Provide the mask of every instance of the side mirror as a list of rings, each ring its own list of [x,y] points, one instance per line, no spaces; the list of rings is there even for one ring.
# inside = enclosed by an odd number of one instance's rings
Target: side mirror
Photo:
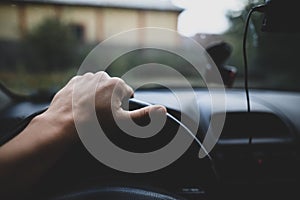
[[[264,32],[288,32],[292,33],[296,32],[300,32],[299,13],[300,9],[298,5],[299,3],[298,1],[292,0],[266,0],[265,7],[263,23],[261,29]]]
[[[232,46],[226,42],[221,41],[223,42],[220,42],[214,43],[207,47],[206,48],[207,53],[208,53],[217,66],[223,80],[225,86],[230,88],[233,84],[236,77],[237,72],[237,68],[232,66],[227,65],[226,63],[230,56],[232,52]],[[208,77],[209,75],[209,71],[207,71]]]
[[[233,66],[226,65],[224,66],[223,66],[221,70],[220,69],[221,74],[224,84],[226,87],[230,88],[232,87],[236,77],[237,73],[237,68]]]

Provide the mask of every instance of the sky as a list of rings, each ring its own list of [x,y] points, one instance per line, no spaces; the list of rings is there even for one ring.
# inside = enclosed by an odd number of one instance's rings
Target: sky
[[[178,22],[178,29],[179,33],[185,36],[192,36],[198,33],[211,34],[220,34],[226,31],[231,25],[229,20],[227,19],[226,14],[231,11],[237,14],[243,9],[248,1],[246,0],[171,0],[173,4],[184,9],[184,11],[179,15]]]
[[[176,7],[184,10],[179,14],[178,22],[178,32],[183,35],[189,37],[194,35],[198,33],[211,34],[220,34],[224,32],[229,28],[231,24],[226,15],[229,11],[233,12],[237,14],[242,10],[249,1],[249,0],[125,0],[73,0],[72,2],[82,3],[89,4],[87,3],[106,5],[120,5],[132,7],[133,6],[140,8],[147,7],[147,8],[151,7],[164,10],[166,8],[170,9],[172,6],[174,10]],[[68,0],[51,0],[54,1],[59,1],[68,2]],[[259,0],[250,0],[253,2],[257,1]]]

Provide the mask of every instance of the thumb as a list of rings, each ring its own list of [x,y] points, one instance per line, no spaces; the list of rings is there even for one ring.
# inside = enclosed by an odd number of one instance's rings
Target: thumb
[[[165,116],[167,112],[166,108],[164,106],[158,105],[153,105],[145,107],[136,110],[130,111],[128,111],[129,113],[130,118],[136,123],[139,125],[144,126],[150,123],[151,120],[150,117],[157,117],[161,118]]]

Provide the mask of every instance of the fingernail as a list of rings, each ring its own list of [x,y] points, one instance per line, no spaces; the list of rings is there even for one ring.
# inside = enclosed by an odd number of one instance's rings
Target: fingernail
[[[162,106],[157,106],[159,107],[155,107],[152,111],[154,114],[165,115],[167,112],[166,108]]]

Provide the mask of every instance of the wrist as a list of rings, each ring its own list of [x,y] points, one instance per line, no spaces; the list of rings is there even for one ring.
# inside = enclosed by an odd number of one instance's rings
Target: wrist
[[[57,113],[49,109],[48,110],[34,118],[33,123],[39,124],[39,126],[45,130],[44,133],[54,140],[58,140],[63,141],[70,142],[78,140],[78,138],[76,130],[74,123],[72,112],[61,112]]]

